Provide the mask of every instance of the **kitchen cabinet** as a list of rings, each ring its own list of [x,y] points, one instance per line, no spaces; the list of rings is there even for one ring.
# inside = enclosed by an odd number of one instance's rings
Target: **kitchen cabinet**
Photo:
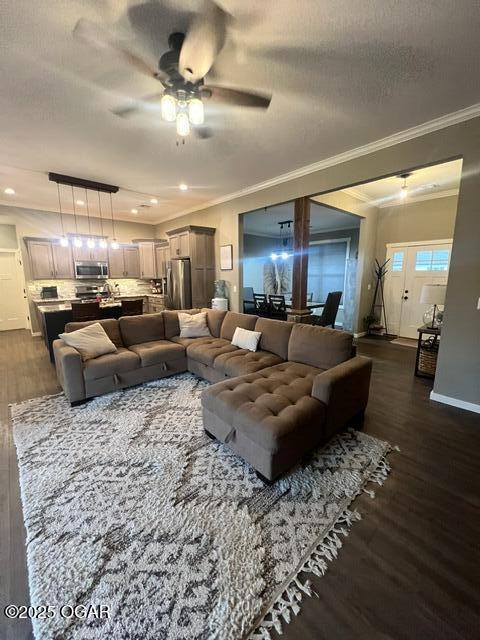
[[[70,279],[74,278],[72,251],[70,246],[64,247],[58,243],[51,243],[55,278]]]
[[[215,257],[214,228],[189,225],[189,226],[167,232],[170,244],[170,258],[181,257],[189,257],[191,266],[192,296],[192,307],[203,307],[210,306],[214,291],[215,269]]]
[[[156,245],[155,249],[156,259],[156,278],[166,278],[167,274],[168,262],[170,258],[170,249],[168,244],[161,245]]]
[[[124,252],[125,274],[126,277],[131,277],[140,278],[140,264],[139,251],[138,247],[134,246],[130,246],[128,247],[124,247],[123,252]]]
[[[39,240],[31,239],[26,241],[28,253],[30,258],[31,274],[33,279],[50,279],[55,277],[53,258],[52,247],[51,242],[47,240]]]
[[[30,260],[31,274],[32,279],[66,279],[74,278],[72,251],[71,246],[63,247],[56,241],[31,238],[25,238],[26,245]]]
[[[147,313],[158,313],[166,309],[165,297],[156,297],[148,296]]]
[[[117,249],[111,249],[108,251],[109,273],[109,278],[140,278],[140,266],[139,249],[137,246],[129,245],[122,245]]]
[[[154,242],[142,242],[138,244],[139,254],[140,277],[147,279],[156,278],[156,265],[155,246]]]
[[[89,248],[84,240],[82,247],[73,247],[73,257],[74,261],[83,262],[87,262],[91,261],[98,262],[106,262],[108,257],[108,253],[106,248],[94,247],[96,248]]]

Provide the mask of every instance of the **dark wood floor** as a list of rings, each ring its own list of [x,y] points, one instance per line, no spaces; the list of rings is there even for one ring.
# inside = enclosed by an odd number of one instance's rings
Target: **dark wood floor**
[[[428,399],[432,383],[412,377],[415,350],[373,339],[361,339],[358,351],[375,359],[370,401],[364,431],[399,445],[401,452],[391,454],[392,474],[373,500],[363,494],[356,503],[364,518],[353,527],[338,560],[331,564],[326,577],[312,580],[319,597],[306,600],[298,618],[284,630],[283,640],[322,640],[377,639],[466,640],[480,638],[480,479],[480,416],[432,402]],[[39,338],[33,338],[25,331],[0,333],[0,410],[1,428],[0,493],[0,593],[2,608],[0,615],[0,639],[21,640],[32,637],[29,625],[16,622],[8,626],[3,614],[4,603],[28,603],[23,529],[15,455],[8,418],[8,403],[58,391],[54,369]]]

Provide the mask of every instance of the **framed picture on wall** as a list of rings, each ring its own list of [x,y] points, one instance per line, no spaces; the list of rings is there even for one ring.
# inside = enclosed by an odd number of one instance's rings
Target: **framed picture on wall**
[[[233,247],[232,243],[227,245],[220,246],[220,268],[222,271],[227,270],[233,270]]]

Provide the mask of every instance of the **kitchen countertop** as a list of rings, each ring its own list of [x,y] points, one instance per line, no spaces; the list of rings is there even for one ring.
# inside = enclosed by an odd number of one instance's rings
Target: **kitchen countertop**
[[[72,308],[70,303],[66,302],[67,303],[63,303],[44,305],[38,305],[37,307],[39,312],[43,314],[48,313],[54,313],[64,311],[70,311]],[[121,307],[121,302],[114,302],[104,302],[100,303],[100,308]]]

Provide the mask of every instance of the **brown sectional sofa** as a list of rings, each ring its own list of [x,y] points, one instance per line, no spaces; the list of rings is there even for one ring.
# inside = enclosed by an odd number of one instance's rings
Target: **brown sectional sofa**
[[[251,315],[206,309],[210,336],[198,338],[179,338],[178,311],[99,321],[117,348],[117,352],[82,362],[80,354],[59,339],[53,345],[58,379],[72,405],[107,392],[182,372],[189,371],[215,384],[203,391],[202,400],[205,430],[212,436],[224,442],[252,465],[263,479],[272,481],[318,444],[325,441],[352,419],[363,412],[367,404],[371,369],[371,360],[354,354],[351,334],[321,327],[260,318]],[[237,327],[258,331],[262,334],[257,352],[240,349],[230,343]],[[66,331],[73,331],[90,323],[68,323]],[[198,313],[200,309],[191,309],[188,313]]]

